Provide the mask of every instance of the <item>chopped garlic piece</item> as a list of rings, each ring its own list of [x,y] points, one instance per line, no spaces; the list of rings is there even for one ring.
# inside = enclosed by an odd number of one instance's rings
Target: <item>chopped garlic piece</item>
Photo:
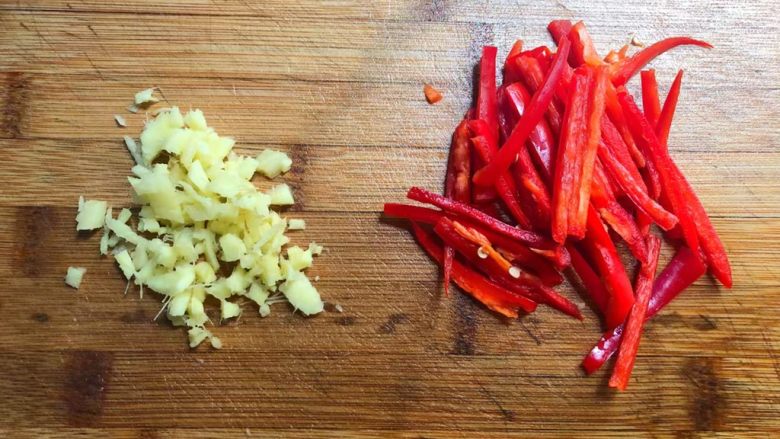
[[[277,176],[290,170],[292,163],[292,161],[285,153],[278,151],[266,149],[259,154],[256,159],[257,163],[257,171],[269,178],[274,178]]]
[[[283,184],[273,187],[267,194],[271,197],[271,205],[290,205],[294,204],[294,201],[291,189],[287,184]]]
[[[76,218],[77,224],[76,230],[93,230],[103,227],[108,207],[106,201],[86,200],[80,207]]]
[[[126,120],[120,115],[114,115],[114,119],[116,123],[119,127],[126,127]]]
[[[154,88],[151,88],[140,91],[134,95],[134,104],[137,106],[142,106],[146,104],[158,102],[157,98],[153,96]]]
[[[70,286],[76,289],[79,289],[83,276],[86,272],[86,268],[78,267],[68,267],[67,272],[65,279],[65,283]]]
[[[292,219],[288,220],[288,225],[287,230],[304,230],[306,226],[305,221],[302,219]]]

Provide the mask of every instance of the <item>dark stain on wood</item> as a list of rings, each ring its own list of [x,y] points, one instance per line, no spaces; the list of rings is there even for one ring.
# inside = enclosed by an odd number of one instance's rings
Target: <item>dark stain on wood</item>
[[[144,310],[139,308],[132,312],[128,312],[121,315],[119,320],[125,323],[131,324],[136,323],[144,323],[148,324],[151,320],[151,317],[148,316]]]
[[[694,387],[691,397],[689,408],[689,415],[692,420],[697,431],[708,431],[717,430],[725,404],[721,394],[721,384],[718,375],[718,360],[714,358],[692,358],[684,365],[683,374]]]
[[[74,351],[68,353],[65,365],[65,379],[63,393],[63,398],[66,406],[68,423],[76,427],[93,427],[98,425],[104,410],[105,398],[110,382],[113,369],[113,354],[107,352],[91,351]]]
[[[58,222],[55,209],[50,206],[35,206],[31,207],[21,207],[17,209],[15,221],[18,239],[15,244],[14,259],[14,265],[25,277],[37,277],[42,271],[46,271],[45,263],[47,252],[48,239],[51,231],[56,227]]]
[[[455,337],[452,353],[456,355],[473,355],[475,352],[476,335],[478,327],[478,321],[476,316],[477,308],[476,304],[468,297],[462,294],[457,294],[453,296],[456,309],[456,317],[454,320],[454,329]]]
[[[357,319],[355,317],[351,316],[341,316],[343,317],[338,317],[334,320],[336,324],[343,326],[350,326],[355,324]]]
[[[27,111],[30,82],[28,75],[21,72],[7,72],[5,75],[5,88],[3,96],[3,100],[0,109],[0,136],[8,138],[19,138],[22,134],[22,127]]]
[[[706,315],[700,314],[699,319],[693,323],[693,327],[698,330],[703,331],[707,331],[716,330],[718,327],[715,319]]]
[[[394,313],[389,316],[387,321],[378,327],[378,332],[382,334],[391,334],[395,333],[396,327],[397,325],[406,323],[410,320],[407,315],[402,313]]]
[[[31,319],[36,321],[40,323],[47,323],[50,319],[49,315],[45,313],[41,312],[36,312],[38,313],[34,313],[31,315]]]

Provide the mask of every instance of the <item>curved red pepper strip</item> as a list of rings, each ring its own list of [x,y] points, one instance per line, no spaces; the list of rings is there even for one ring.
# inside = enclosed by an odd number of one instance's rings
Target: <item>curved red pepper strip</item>
[[[552,249],[556,247],[555,243],[535,233],[515,227],[511,226],[484,213],[468,205],[451,200],[437,194],[430,192],[418,187],[411,187],[406,195],[410,199],[427,204],[433,205],[458,216],[464,217],[486,228],[510,238],[515,239],[534,248],[545,249]]]
[[[528,107],[528,111],[523,116],[493,161],[476,173],[473,178],[473,183],[485,186],[492,184],[500,173],[507,170],[512,163],[519,150],[524,147],[529,134],[542,118],[552,99],[557,84],[561,76],[565,59],[568,54],[570,46],[568,39],[564,38],[551,66],[544,84],[534,95]]]
[[[471,174],[469,132],[465,118],[456,128],[452,138],[449,158],[445,182],[445,196],[453,199],[457,201],[468,203],[471,199],[470,190],[470,178]],[[444,289],[445,295],[449,295],[449,288],[451,273],[452,262],[455,250],[445,247],[444,251],[443,272]]]
[[[657,81],[654,69],[650,69],[641,71],[640,76],[641,80],[643,109],[645,116],[651,124],[652,126],[656,127],[661,112]]]
[[[627,125],[621,106],[617,99],[617,91],[613,85],[609,84],[607,89],[606,100],[606,110],[610,120],[614,125],[620,134],[626,146],[631,157],[635,163],[635,167],[643,168],[647,165],[644,157],[637,147],[632,135]]]
[[[681,83],[683,74],[683,70],[679,70],[671,86],[668,94],[655,126],[655,130],[660,142],[664,145],[668,145],[668,138],[672,121],[678,100],[681,87]]]
[[[636,296],[636,301],[630,313],[626,324],[612,376],[609,381],[610,387],[615,387],[622,391],[626,389],[628,384],[635,361],[643,326],[647,313],[648,306],[651,295],[660,252],[661,243],[659,237],[650,235],[647,242],[648,254],[647,262],[642,264],[635,286]]]
[[[573,244],[568,244],[566,247],[571,257],[571,264],[574,271],[580,279],[584,287],[586,292],[603,315],[607,313],[609,297],[607,292],[597,273],[593,269],[590,264],[580,252],[575,248]]]
[[[654,282],[653,287],[646,314],[646,321],[655,315],[684,290],[704,274],[706,269],[700,258],[694,254],[685,246],[679,248],[675,255]],[[624,329],[624,325],[619,325],[611,331],[607,332],[592,349],[583,360],[582,365],[587,374],[591,374],[599,369],[618,349]]]
[[[543,284],[540,279],[528,273],[522,273],[518,278],[514,278],[491,258],[480,259],[478,255],[479,246],[467,240],[458,234],[452,225],[452,221],[446,218],[442,218],[433,229],[445,243],[453,247],[467,260],[474,266],[487,275],[490,279],[508,290],[526,298],[534,302],[543,303],[568,315],[581,320],[582,316],[576,305]]]
[[[536,304],[528,299],[515,295],[493,282],[485,278],[459,262],[454,260],[452,276],[456,284],[473,297],[490,309],[509,318],[514,318],[518,317],[516,309],[520,308],[528,312],[535,310]],[[437,263],[441,264],[443,250],[435,241],[432,235],[413,222],[412,226],[415,237],[423,248]]]
[[[609,294],[609,300],[605,319],[608,327],[613,328],[624,322],[634,302],[633,290],[625,269],[614,245],[608,233],[595,210],[591,207],[588,212],[587,236],[582,242],[590,257],[596,266],[603,282]]]
[[[674,168],[674,164],[666,149],[660,143],[653,128],[638,108],[632,97],[624,89],[618,93],[618,98],[629,122],[629,126],[646,154],[648,161],[654,164],[660,177],[663,190],[669,200],[674,213],[677,217],[686,243],[694,252],[698,252],[699,245],[698,235],[691,211],[691,207],[683,197],[685,190],[681,181]]]
[[[616,67],[612,77],[612,82],[617,86],[623,85],[633,76],[656,57],[673,48],[683,45],[692,45],[708,49],[714,47],[706,42],[688,37],[673,37],[662,40],[651,45],[630,57],[614,65]]]
[[[574,59],[575,64],[571,64],[575,67],[585,64],[593,66],[597,66],[603,63],[596,50],[592,40],[582,21],[578,21],[571,29],[568,35],[572,45],[572,50],[569,59]]]

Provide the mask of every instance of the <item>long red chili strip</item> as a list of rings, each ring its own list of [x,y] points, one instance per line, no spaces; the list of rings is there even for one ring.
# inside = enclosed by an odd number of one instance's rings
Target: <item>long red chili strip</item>
[[[553,171],[553,162],[556,152],[556,145],[551,131],[546,121],[542,119],[536,126],[529,136],[530,151],[535,162],[541,171],[541,175],[544,181],[551,182]],[[498,100],[503,104],[504,112],[507,117],[506,121],[508,134],[511,134],[512,130],[524,113],[527,105],[531,98],[530,94],[522,84],[518,83],[514,83],[504,88],[503,99]]]
[[[553,20],[548,24],[547,28],[553,40],[560,46],[560,42],[562,38],[568,36],[573,26],[570,20]]]
[[[655,126],[655,130],[659,140],[664,145],[668,145],[668,138],[672,121],[676,108],[679,96],[683,74],[683,70],[679,70],[671,86],[668,94]]]
[[[465,118],[456,128],[452,138],[449,158],[445,182],[445,196],[460,202],[468,203],[471,199],[470,190],[470,180],[471,172],[469,140],[469,131]],[[452,262],[454,255],[454,250],[445,246],[444,253],[443,269],[444,287],[445,296],[449,294],[449,288]]]
[[[615,387],[621,390],[626,390],[635,361],[644,322],[647,314],[647,310],[653,287],[653,283],[657,267],[661,244],[660,239],[654,236],[650,236],[647,243],[648,253],[647,262],[642,264],[635,286],[636,300],[627,320],[614,369],[609,382],[610,387]]]
[[[588,207],[590,203],[591,189],[593,178],[593,171],[595,164],[601,132],[601,120],[604,115],[606,86],[608,82],[608,72],[606,66],[596,68],[593,85],[590,89],[589,108],[590,113],[587,122],[587,133],[583,147],[581,176],[579,189],[577,209],[574,213],[574,221],[570,221],[569,230],[570,235],[580,238],[584,237]],[[577,25],[575,25],[573,32],[577,29]]]
[[[581,320],[582,316],[576,305],[543,284],[540,279],[528,273],[520,272],[515,278],[510,273],[511,267],[504,267],[491,258],[480,259],[479,254],[480,246],[466,239],[456,231],[457,224],[446,218],[442,218],[433,229],[444,242],[456,249],[467,260],[485,274],[493,281],[505,288],[534,302],[542,303],[573,317]]]
[[[562,247],[551,250],[542,251],[540,250],[534,251],[512,237],[508,237],[504,234],[495,232],[469,220],[459,217],[458,221],[477,229],[501,250],[505,250],[511,253],[522,266],[530,269],[539,275],[546,270],[554,270],[547,265],[548,261],[552,262],[559,268],[567,267],[571,262],[569,253]],[[384,214],[389,217],[403,218],[413,221],[428,224],[436,224],[446,213],[428,208],[394,203],[384,203]]]
[[[588,212],[588,227],[586,238],[582,241],[596,267],[609,294],[609,301],[605,316],[607,327],[612,328],[624,322],[634,302],[633,291],[625,269],[614,245],[608,233],[595,210],[591,207]]]
[[[534,92],[544,83],[544,71],[540,63],[537,59],[530,56],[520,56],[514,60],[514,68],[517,72],[517,74],[528,89],[528,91]],[[562,114],[563,102],[558,102],[559,99],[556,93],[548,107],[546,115],[546,119],[550,127],[555,133],[559,133],[562,122],[563,115]],[[528,99],[524,101],[530,101],[530,94]]]
[[[551,249],[556,247],[555,243],[535,233],[517,228],[511,226],[485,214],[482,212],[465,204],[450,200],[440,195],[430,192],[418,187],[411,187],[407,194],[407,198],[420,202],[436,206],[444,210],[469,219],[493,231],[524,243],[534,248],[545,249]]]
[[[485,278],[456,260],[453,264],[452,276],[455,283],[472,296],[491,310],[510,318],[518,318],[517,309],[522,309],[531,313],[535,308],[536,304],[529,300],[511,293],[497,284]],[[413,232],[416,238],[425,251],[438,263],[442,264],[443,252],[441,246],[436,243],[432,235],[421,228],[416,223],[412,223]]]
[[[676,253],[660,275],[655,280],[645,319],[650,319],[706,272],[706,266],[702,263],[700,258],[688,248],[683,246],[678,249]],[[587,374],[591,374],[599,369],[618,349],[624,329],[624,325],[620,325],[605,334],[583,360],[582,365]]]
[[[635,221],[629,212],[617,201],[606,180],[605,172],[602,168],[601,163],[597,162],[594,168],[594,175],[591,202],[598,212],[603,220],[626,242],[632,254],[642,263],[646,260],[647,252],[645,241]]]
[[[629,126],[650,160],[655,166],[661,179],[663,189],[670,202],[674,213],[677,217],[686,242],[689,248],[696,252],[699,246],[697,230],[690,209],[683,196],[685,190],[674,169],[674,164],[667,151],[659,142],[654,130],[638,108],[632,97],[624,89],[618,93],[618,98],[629,122]]]
[[[520,149],[524,146],[529,134],[544,115],[545,111],[548,107],[562,72],[565,59],[568,55],[570,44],[567,38],[563,38],[547,76],[544,85],[535,93],[527,110],[493,161],[476,173],[473,178],[473,182],[480,185],[491,185],[500,173],[508,169]]]
[[[660,205],[650,198],[641,179],[637,180],[617,159],[610,149],[602,142],[599,149],[599,157],[614,179],[618,182],[634,205],[651,218],[664,230],[670,230],[679,222],[675,215],[667,211]]]
[[[586,120],[587,104],[587,85],[588,77],[584,74],[575,74],[572,85],[573,89],[566,110],[560,135],[553,181],[553,201],[552,224],[551,228],[553,240],[562,244],[568,234],[569,216],[570,212],[569,203],[574,196],[576,168],[579,153],[577,144],[583,140],[583,134],[582,122]]]
[[[682,45],[692,45],[704,48],[713,48],[709,43],[688,37],[672,37],[657,42],[647,47],[641,51],[615,65],[615,70],[612,77],[612,82],[617,86],[625,84],[629,79],[655,58],[667,51]]]
[[[610,120],[613,123],[623,139],[631,157],[635,162],[635,166],[639,168],[644,168],[646,164],[645,158],[636,145],[632,135],[626,123],[623,111],[617,98],[617,91],[613,85],[609,84],[607,89],[606,100],[606,110]]]
[[[606,315],[608,307],[609,296],[597,273],[593,269],[590,264],[580,252],[575,248],[573,244],[566,245],[571,258],[571,264],[574,271],[582,282],[586,292],[597,307],[601,311],[602,315]]]
[[[525,268],[532,272],[542,281],[544,285],[551,287],[561,284],[563,281],[563,276],[549,264],[551,263],[538,254],[524,246],[519,246],[512,250],[506,249],[496,244],[498,251],[502,253],[506,258],[522,268]],[[519,247],[520,251],[516,251]]]
[[[586,79],[584,91],[584,103],[582,104],[581,111],[577,112],[580,118],[572,121],[575,127],[575,134],[573,144],[574,151],[573,156],[574,160],[571,167],[573,173],[571,182],[570,196],[566,198],[567,202],[567,235],[568,235],[580,240],[583,236],[582,231],[578,226],[579,195],[580,195],[583,173],[583,166],[586,147],[588,140],[588,122],[591,111],[590,105],[591,101],[591,91],[594,85],[594,79],[595,75],[592,69],[582,66],[575,71],[575,76],[583,75]],[[576,105],[573,100],[571,105]]]
[[[507,173],[499,178],[496,182],[496,191],[499,197],[504,203],[510,214],[520,226],[526,229],[533,229],[532,224],[528,217],[521,207],[516,198],[517,188],[514,181]],[[480,135],[471,139],[474,147],[480,154],[485,162],[489,162],[493,156],[493,152],[488,139],[484,136]]]
[[[477,119],[484,121],[487,127],[486,135],[487,139],[497,148],[498,136],[498,119],[496,99],[496,64],[497,48],[493,46],[484,46],[480,66],[479,86],[476,109],[476,115]]]
[[[640,76],[641,80],[643,109],[645,116],[651,124],[652,126],[656,127],[660,113],[660,104],[657,81],[654,69],[650,69],[641,71]]]

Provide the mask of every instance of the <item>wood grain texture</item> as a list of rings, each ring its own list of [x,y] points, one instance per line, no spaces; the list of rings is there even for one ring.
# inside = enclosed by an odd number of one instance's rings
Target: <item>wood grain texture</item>
[[[776,2],[680,1],[376,1],[124,1],[119,5],[96,0],[19,0],[0,3],[0,216],[0,313],[0,396],[0,437],[23,437],[402,437],[743,436],[780,434],[780,182],[780,44]],[[400,200],[410,184],[440,190],[450,133],[471,100],[472,72],[482,44],[493,43],[504,53],[517,37],[530,45],[548,44],[545,23],[557,17],[585,19],[599,48],[621,46],[634,31],[643,42],[678,34],[698,36],[715,44],[713,51],[681,49],[654,62],[664,93],[678,67],[687,69],[670,148],[710,212],[733,261],[735,288],[729,292],[701,279],[648,326],[628,393],[616,394],[606,387],[607,374],[584,377],[577,364],[600,334],[596,318],[589,310],[581,323],[544,309],[515,323],[500,320],[457,292],[451,298],[441,298],[437,271],[399,223],[380,219],[381,203]],[[238,149],[251,154],[270,146],[288,151],[296,162],[287,179],[300,202],[287,215],[307,219],[308,230],[292,235],[295,242],[319,241],[328,248],[312,268],[325,299],[345,309],[305,319],[277,304],[271,316],[261,320],[249,304],[240,320],[214,328],[226,344],[222,352],[186,348],[184,331],[151,321],[160,306],[157,297],[122,296],[124,285],[112,262],[97,256],[97,238],[74,233],[75,205],[80,193],[127,206],[129,159],[121,146],[121,135],[138,135],[144,116],[124,113],[134,91],[158,85],[171,104],[202,109],[220,133],[237,137]],[[75,292],[61,282],[68,264],[88,267],[83,288]],[[439,106],[424,103],[422,83],[431,81],[446,94]],[[112,114],[127,114],[129,128],[116,128]],[[586,307],[568,286],[563,292]]]

